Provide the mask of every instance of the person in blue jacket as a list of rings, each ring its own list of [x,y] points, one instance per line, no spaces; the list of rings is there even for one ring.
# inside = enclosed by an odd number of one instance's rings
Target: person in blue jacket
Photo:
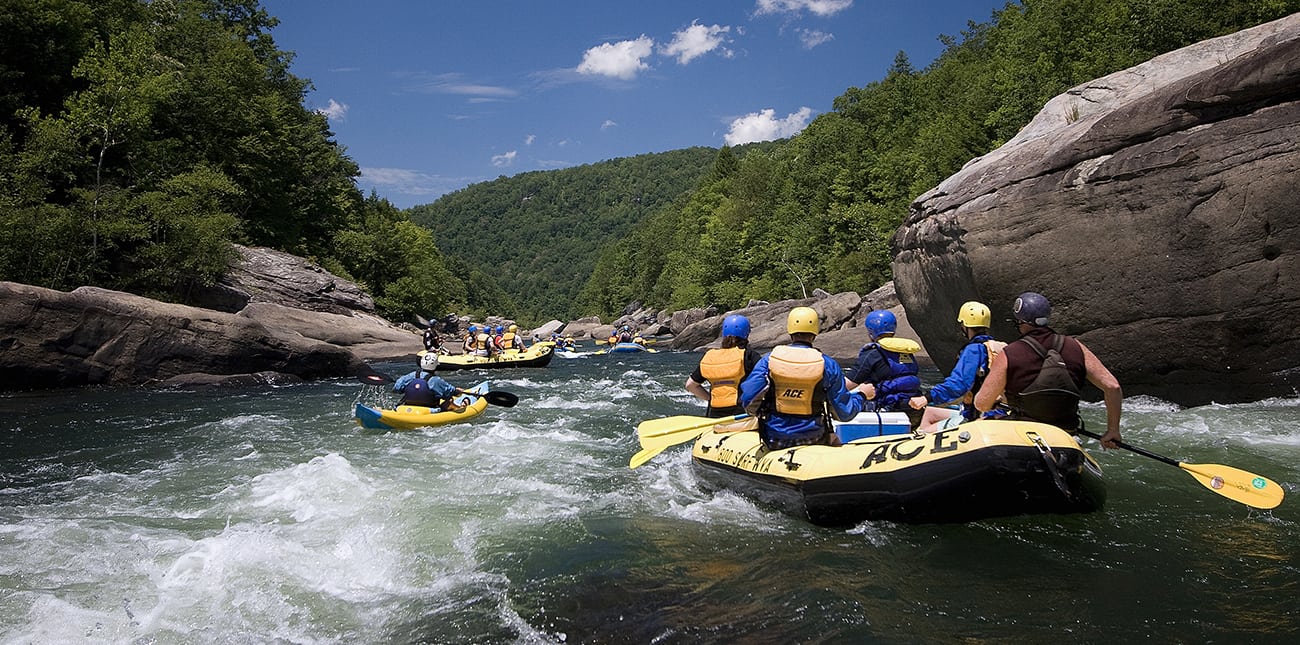
[[[923,413],[909,407],[909,399],[922,393],[918,366],[913,355],[920,350],[920,345],[911,339],[896,338],[897,320],[894,314],[887,310],[874,310],[866,316],[864,325],[870,336],[871,342],[861,348],[855,364],[846,375],[846,388],[860,390],[869,398],[868,411],[906,412],[913,430],[921,425]]]
[[[851,419],[866,407],[865,394],[847,389],[842,369],[836,361],[811,346],[821,327],[818,313],[810,307],[795,307],[787,317],[787,330],[792,342],[788,345],[778,346],[761,358],[741,384],[741,402],[748,413],[758,418],[758,429],[765,446],[771,450],[811,444],[840,445],[830,417],[843,421]]]
[[[426,352],[421,357],[416,370],[400,377],[394,382],[393,390],[403,395],[398,405],[410,405],[451,410],[462,406],[454,406],[454,399],[457,394],[466,394],[464,390],[457,388],[434,373],[438,365],[438,355],[434,352]]]
[[[980,302],[968,301],[959,308],[957,320],[968,343],[960,351],[956,365],[944,381],[932,387],[922,395],[910,398],[909,404],[913,409],[925,411],[919,431],[925,433],[946,429],[967,421],[972,421],[982,416],[993,417],[1001,416],[1005,413],[996,409],[982,415],[974,406],[974,398],[988,373],[992,360],[1002,349],[1006,343],[994,340],[987,331],[991,324],[991,312],[987,306]],[[935,406],[958,401],[960,405],[957,410]]]

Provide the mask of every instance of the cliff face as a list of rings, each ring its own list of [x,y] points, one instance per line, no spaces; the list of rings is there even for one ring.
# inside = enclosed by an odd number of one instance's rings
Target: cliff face
[[[982,300],[994,310],[994,335],[1010,341],[1017,334],[1009,322],[1011,301],[1022,291],[1040,291],[1054,303],[1052,327],[1080,337],[1118,376],[1127,395],[1148,394],[1185,405],[1251,400],[1295,393],[1300,385],[1300,333],[1300,214],[1295,203],[1300,177],[1300,14],[1186,48],[1075,88],[1051,101],[1014,140],[970,164],[916,201],[907,220],[893,238],[895,287],[912,323],[943,370],[949,368],[959,346],[951,331],[956,308],[966,300]]]

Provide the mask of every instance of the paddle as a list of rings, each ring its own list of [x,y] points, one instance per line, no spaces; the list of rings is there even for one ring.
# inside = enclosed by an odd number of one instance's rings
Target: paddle
[[[1176,466],[1188,472],[1203,485],[1215,493],[1255,508],[1264,509],[1273,509],[1283,501],[1284,491],[1276,482],[1262,476],[1232,467],[1216,464],[1188,464],[1141,449],[1122,442],[1115,442],[1118,447],[1167,464]],[[1078,430],[1080,434],[1100,440],[1102,436],[1086,430]]]
[[[712,418],[683,415],[647,420],[639,424],[637,428],[639,441],[643,449],[632,456],[629,462],[629,467],[634,469],[642,465],[669,447],[693,440],[715,425],[746,418],[747,413],[728,417]]]
[[[510,392],[495,390],[491,390],[480,396],[490,404],[502,407],[514,407],[518,402],[518,396]],[[388,375],[371,371],[373,372],[357,376],[358,380],[368,385],[382,385],[395,383],[395,379]],[[464,394],[475,397],[480,397],[477,393],[470,391],[463,391]]]

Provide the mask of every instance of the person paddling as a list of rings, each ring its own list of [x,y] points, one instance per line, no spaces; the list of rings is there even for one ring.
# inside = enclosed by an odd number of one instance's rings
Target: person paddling
[[[988,374],[991,359],[1000,352],[1006,343],[994,340],[988,333],[991,322],[991,311],[985,304],[969,300],[958,309],[957,321],[966,342],[959,354],[956,364],[946,379],[922,395],[911,398],[908,403],[913,409],[925,411],[919,432],[930,433],[976,419],[982,416],[974,405],[974,396],[981,388]],[[957,401],[961,404],[956,411],[932,405]],[[1005,410],[996,409],[985,416],[1004,414]]]
[[[812,444],[839,445],[839,439],[833,429],[830,416],[842,421],[853,418],[867,406],[865,394],[847,389],[842,369],[836,361],[811,346],[820,329],[819,313],[809,307],[795,307],[787,316],[787,328],[791,341],[789,345],[778,346],[762,358],[741,384],[741,401],[747,412],[759,419],[759,433],[765,446],[772,450]]]
[[[999,396],[1005,393],[1010,419],[1036,421],[1053,425],[1073,433],[1084,428],[1078,414],[1079,394],[1085,380],[1102,390],[1107,414],[1107,431],[1099,438],[1104,448],[1116,448],[1121,440],[1120,423],[1122,408],[1122,390],[1118,381],[1100,360],[1081,341],[1057,332],[1048,327],[1052,307],[1046,297],[1034,292],[1024,292],[1013,303],[1014,319],[1021,334],[1019,339],[1009,344],[993,359],[989,373],[975,399],[975,407],[982,412],[993,409]]]
[[[393,390],[403,395],[398,405],[420,406],[445,410],[461,410],[466,406],[453,404],[457,395],[469,394],[468,392],[454,386],[434,373],[438,365],[438,355],[434,352],[426,352],[420,357],[416,371],[400,376],[394,383]]]
[[[750,373],[761,358],[761,354],[747,346],[751,325],[745,315],[731,314],[724,319],[721,329],[722,336],[721,347],[709,350],[686,381],[685,388],[698,399],[707,403],[706,416],[716,418],[741,414],[745,411],[740,404],[739,389],[741,381]],[[704,383],[710,384],[706,389]]]

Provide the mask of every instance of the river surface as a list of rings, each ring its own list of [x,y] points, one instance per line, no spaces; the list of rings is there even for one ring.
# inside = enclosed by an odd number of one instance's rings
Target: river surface
[[[1300,643],[1300,398],[1185,409],[1142,397],[1125,401],[1124,436],[1128,443],[1187,462],[1229,465],[1271,477],[1289,492],[1275,511],[1256,511],[1214,493],[1178,468],[1122,450],[1104,452],[1087,442],[1106,472],[1110,496],[1105,510],[1087,515],[1017,517],[954,525],[863,524],[847,530],[822,528],[757,506],[734,494],[704,492],[690,469],[689,444],[671,448],[637,470],[627,468],[639,420],[702,411],[682,386],[699,355],[663,353],[557,359],[548,367],[442,374],[465,388],[485,378],[521,398],[517,408],[493,407],[471,423],[410,432],[363,432],[350,417],[354,401],[392,402],[394,395],[347,378],[292,386],[186,392],[98,389],[0,395],[0,643],[1190,643]],[[1084,414],[1092,428],[1104,427],[1104,410],[1090,405]],[[408,365],[381,362],[379,370],[401,375]]]

